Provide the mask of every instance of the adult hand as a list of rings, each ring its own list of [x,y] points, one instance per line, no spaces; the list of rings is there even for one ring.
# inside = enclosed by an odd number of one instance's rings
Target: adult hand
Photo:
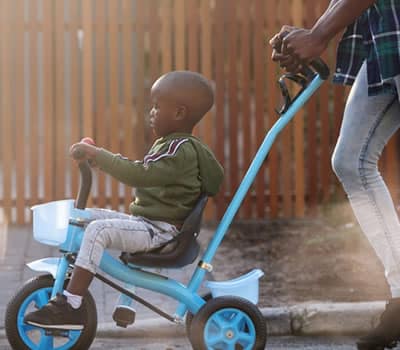
[[[309,64],[313,60],[319,57],[326,48],[328,44],[328,41],[324,40],[322,36],[311,30],[300,28],[296,28],[287,33],[282,40],[282,45],[281,49],[283,54],[291,55],[295,57],[298,61],[304,64]]]
[[[293,31],[300,29],[292,26],[285,25],[281,28],[280,32],[274,35],[269,42],[273,49],[272,54],[272,60],[278,62],[279,62],[281,68],[283,68],[290,72],[296,73],[301,70],[302,64],[297,57],[287,50],[283,45],[283,41],[286,36]]]

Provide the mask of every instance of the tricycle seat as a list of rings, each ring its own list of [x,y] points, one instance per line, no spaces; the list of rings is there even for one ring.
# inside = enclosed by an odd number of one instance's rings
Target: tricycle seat
[[[191,213],[189,215],[185,220],[179,233],[177,236],[160,247],[145,253],[134,253],[122,252],[120,259],[126,264],[130,263],[139,266],[155,268],[179,268],[192,263],[197,258],[199,251],[199,246],[197,239],[200,229],[203,212],[208,199],[207,195],[202,194]]]

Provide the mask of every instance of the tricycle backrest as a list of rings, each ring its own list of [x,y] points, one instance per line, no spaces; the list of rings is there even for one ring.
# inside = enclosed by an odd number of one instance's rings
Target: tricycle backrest
[[[202,215],[208,199],[207,195],[202,194],[196,204],[192,211],[185,220],[179,234],[173,239],[157,249],[144,253],[129,253],[123,252],[119,258],[125,263],[131,263],[135,265],[150,267],[169,268],[177,268],[182,267],[191,263],[195,260],[199,252],[199,245],[196,239],[199,233],[202,219]]]

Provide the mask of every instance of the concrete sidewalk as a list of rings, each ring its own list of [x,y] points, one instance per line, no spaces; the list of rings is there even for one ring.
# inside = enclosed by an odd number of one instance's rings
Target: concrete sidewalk
[[[361,333],[366,331],[376,324],[385,304],[379,301],[368,303],[309,303],[279,308],[263,308],[262,311],[267,321],[268,333],[272,335],[305,334],[316,334],[327,333],[342,334]],[[0,278],[2,285],[0,292],[0,329],[4,329],[4,315],[7,303],[15,292],[30,278],[38,274],[26,267],[26,263],[37,259],[61,255],[56,248],[39,244],[33,240],[31,226],[13,226],[7,227],[3,225],[0,229]],[[144,334],[163,336],[185,335],[185,325],[177,325],[162,318],[142,305],[136,305],[137,315],[135,324],[127,329],[116,327],[112,320],[111,315],[117,301],[119,293],[95,279],[90,289],[96,301],[99,322],[98,331],[98,336],[111,337],[146,335]],[[137,294],[171,314],[175,311],[177,303],[166,297],[146,290],[138,289]],[[175,270],[162,270],[163,274],[187,284],[193,270],[192,265],[186,268]],[[212,232],[207,232],[200,235],[204,238]],[[4,330],[0,330],[0,335],[4,335]]]

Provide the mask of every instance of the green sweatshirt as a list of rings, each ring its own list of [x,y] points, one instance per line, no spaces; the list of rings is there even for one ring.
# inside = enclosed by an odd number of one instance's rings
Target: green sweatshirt
[[[145,217],[152,220],[164,221],[173,224],[182,224],[194,206],[201,192],[206,193],[210,196],[214,196],[218,191],[223,179],[223,168],[216,159],[210,149],[199,140],[190,134],[184,133],[174,133],[167,136],[157,139],[142,161],[133,161],[123,157],[119,154],[114,154],[101,148],[96,157],[96,162],[100,169],[114,177],[119,181],[136,189],[136,196],[129,209],[133,215]]]

